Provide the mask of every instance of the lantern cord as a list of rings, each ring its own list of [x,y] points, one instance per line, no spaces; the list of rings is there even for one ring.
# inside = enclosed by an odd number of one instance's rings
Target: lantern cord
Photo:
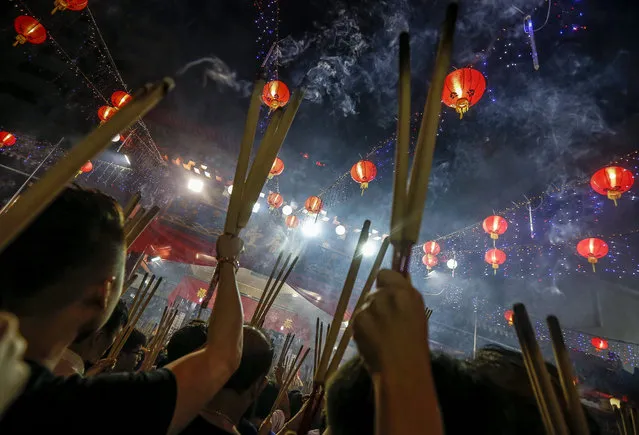
[[[89,7],[87,7],[86,10],[90,19],[98,35],[113,69],[122,86],[126,92],[129,92],[129,88],[124,81],[118,69],[105,41],[99,28]]]

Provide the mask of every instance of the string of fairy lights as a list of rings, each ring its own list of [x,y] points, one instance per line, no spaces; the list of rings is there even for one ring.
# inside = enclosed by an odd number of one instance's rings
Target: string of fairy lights
[[[46,43],[50,44],[59,58],[65,62],[68,69],[60,73],[52,83],[56,83],[66,72],[72,72],[75,76],[79,77],[98,103],[85,99],[77,101],[88,119],[95,119],[95,112],[100,104],[109,104],[107,95],[118,88],[129,90],[117,68],[99,28],[88,6],[82,10],[65,12],[63,20],[57,20],[62,12],[44,20],[36,15],[23,0],[10,0],[14,4],[17,14],[36,18],[46,29]],[[88,24],[86,36],[72,54],[64,48],[55,35],[62,32],[66,28],[72,26],[78,27],[84,23]],[[156,162],[162,162],[161,155],[145,123],[140,120],[137,124],[136,143],[146,149],[146,155]],[[96,55],[98,66],[90,72],[80,67],[82,58]],[[75,88],[62,96],[69,100],[80,93]],[[33,55],[29,51],[25,51],[25,56],[29,62],[37,61],[37,54]]]

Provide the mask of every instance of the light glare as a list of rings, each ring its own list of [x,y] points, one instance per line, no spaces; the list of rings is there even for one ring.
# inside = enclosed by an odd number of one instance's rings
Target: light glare
[[[338,225],[335,229],[336,234],[339,236],[341,236],[345,234],[346,230],[346,228],[342,225]]]
[[[291,206],[289,205],[285,205],[282,209],[282,211],[283,215],[287,216],[291,214],[293,210]]]
[[[204,185],[203,181],[196,178],[193,178],[189,180],[188,185],[188,189],[194,192],[198,193],[202,192]]]

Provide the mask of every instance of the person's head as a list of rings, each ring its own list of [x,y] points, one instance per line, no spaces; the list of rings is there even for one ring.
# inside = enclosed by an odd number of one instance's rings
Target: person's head
[[[276,400],[280,390],[279,386],[275,382],[269,381],[266,382],[256,398],[252,407],[248,408],[245,414],[245,418],[249,419],[258,427],[264,419],[268,416],[272,407]]]
[[[248,405],[256,400],[267,381],[266,376],[270,369],[273,357],[273,350],[270,340],[258,329],[245,325],[243,329],[243,349],[240,365],[223,387],[223,391],[239,396]],[[207,339],[207,327],[205,323],[193,322],[175,332],[167,344],[167,364],[176,360],[205,346]]]
[[[73,344],[69,347],[81,356],[85,362],[92,364],[96,363],[108,349],[112,346],[115,339],[125,325],[128,319],[128,310],[125,303],[120,300],[117,304],[111,315],[102,328],[82,340],[75,340]]]
[[[290,411],[291,417],[295,415],[299,412],[303,405],[303,393],[299,390],[291,390],[288,394],[289,401],[290,407]]]
[[[0,275],[2,279],[0,294],[0,308],[13,312],[20,318],[47,323],[61,319],[77,328],[78,338],[82,339],[97,331],[107,321],[119,298],[122,288],[125,254],[122,212],[116,201],[110,197],[96,191],[90,191],[73,186],[65,189],[0,255]]]
[[[116,364],[113,371],[120,372],[130,372],[135,370],[143,358],[143,348],[146,344],[146,337],[142,332],[137,329],[134,329],[127,339],[121,350]]]
[[[463,434],[474,432],[497,434],[532,434],[543,433],[544,429],[534,399],[503,388],[481,373],[469,362],[458,360],[443,354],[433,354],[431,366],[444,426],[447,434]],[[332,435],[374,434],[375,409],[373,384],[361,358],[357,357],[342,365],[329,382],[327,388],[327,409],[328,425]],[[465,418],[459,419],[459,410],[463,410]],[[505,359],[494,364],[506,364]]]

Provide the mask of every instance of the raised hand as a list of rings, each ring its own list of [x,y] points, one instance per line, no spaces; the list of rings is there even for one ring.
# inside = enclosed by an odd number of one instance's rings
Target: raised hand
[[[20,333],[18,327],[18,321],[16,317],[10,313],[0,312],[0,386],[0,417],[5,410],[22,391],[28,379],[30,372],[28,365],[24,362],[23,357],[27,344],[25,340]]]

